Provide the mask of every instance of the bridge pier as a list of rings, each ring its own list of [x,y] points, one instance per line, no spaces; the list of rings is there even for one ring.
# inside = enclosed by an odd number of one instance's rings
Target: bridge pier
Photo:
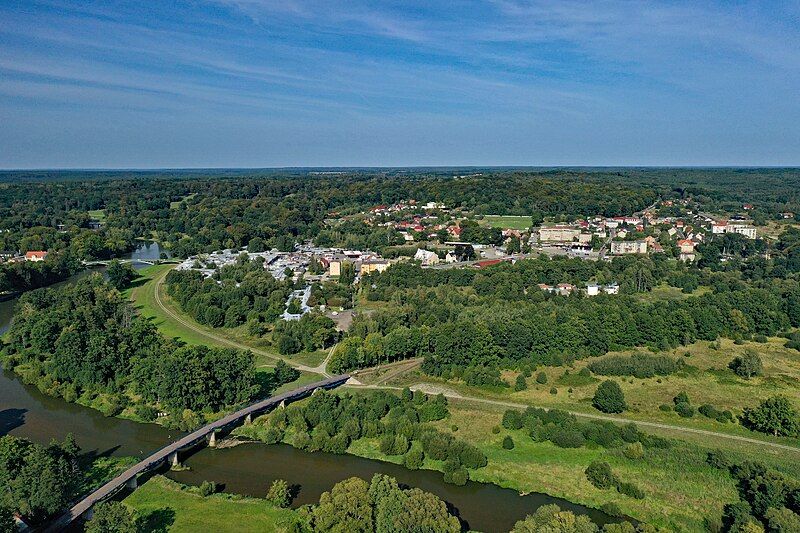
[[[247,425],[252,424],[252,416],[249,412],[244,419],[244,424]]]
[[[209,435],[207,436],[208,442],[208,446],[212,448],[216,447],[216,436],[215,438],[216,433],[215,431],[211,431]]]
[[[282,409],[284,409],[286,407],[285,400],[282,400],[279,405],[278,407]]]
[[[134,475],[132,478],[127,481],[125,485],[129,489],[134,490],[139,487],[138,486],[138,481],[136,476]]]
[[[172,452],[174,453],[169,454],[167,458],[168,462],[171,467],[177,467],[180,465],[177,452]]]

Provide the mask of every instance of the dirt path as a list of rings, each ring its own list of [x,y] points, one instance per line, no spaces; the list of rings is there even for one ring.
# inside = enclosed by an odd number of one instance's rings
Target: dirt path
[[[172,319],[201,336],[234,348],[252,352],[256,354],[261,355],[276,361],[283,360],[288,364],[299,370],[312,373],[328,376],[324,369],[326,362],[317,367],[310,367],[306,365],[299,364],[289,359],[283,358],[271,353],[263,351],[223,337],[203,330],[182,317],[165,305],[160,296],[161,287],[169,271],[168,269],[156,281],[153,285],[154,289],[154,300],[157,306],[167,315]]]
[[[794,452],[800,455],[800,448],[783,444],[770,442],[742,436],[716,432],[712,431],[660,423],[629,419],[615,416],[570,411],[564,410],[577,417],[614,422],[622,424],[633,423],[638,426],[670,430],[680,433],[690,433],[760,445],[775,449]],[[411,390],[418,390],[430,394],[443,394],[446,398],[460,401],[481,403],[503,407],[522,409],[529,407],[538,407],[534,405],[488,399],[462,395],[450,389],[435,384],[425,383],[421,383],[410,386]],[[368,389],[401,390],[401,387],[374,384],[370,385],[349,385],[345,387]]]
[[[609,421],[617,423],[634,423],[640,426],[663,429],[679,432],[698,434],[716,438],[720,438],[755,444],[777,449],[800,453],[800,448],[751,438],[706,430],[653,422],[635,420],[607,415],[567,411],[577,417]],[[161,286],[168,272],[167,270],[154,284],[154,299],[159,308],[171,318],[189,329],[202,336],[238,349],[247,350],[276,360],[283,359],[275,355],[268,353],[202,330],[178,315],[162,302],[159,294]],[[454,391],[431,384],[421,383],[411,387],[426,392],[440,391],[448,398],[463,401],[469,401],[511,408],[524,409],[532,405],[468,396],[464,396]],[[397,371],[390,371],[373,385],[347,385],[354,388],[369,389],[401,390],[401,388],[382,384],[390,379],[421,364],[421,360],[415,360],[407,365],[398,365]],[[324,375],[328,378],[327,366],[335,348],[335,345],[321,364],[315,367],[299,364],[285,358],[284,361],[301,371]]]

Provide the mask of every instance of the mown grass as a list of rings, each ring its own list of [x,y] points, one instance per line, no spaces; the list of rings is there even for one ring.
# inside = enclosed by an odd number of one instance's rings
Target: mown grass
[[[212,328],[199,324],[177,306],[160,286],[159,296],[163,305],[193,327],[189,327],[163,311],[156,301],[156,292],[159,288],[159,280],[165,276],[174,265],[155,265],[142,269],[139,273],[142,277],[135,281],[132,288],[128,289],[126,293],[142,316],[152,320],[161,333],[169,338],[193,345],[207,345],[230,348],[230,344],[220,341],[217,337],[221,337],[250,349],[254,352],[256,368],[272,367],[279,358],[310,366],[318,366],[325,358],[328,352],[323,350],[283,357],[279,355],[272,346],[269,338],[254,339],[246,334],[244,326],[232,329]]]
[[[106,214],[105,209],[100,209],[98,210],[90,210],[89,209],[88,214],[91,218],[96,220],[100,222],[104,222],[106,218]]]
[[[498,215],[485,215],[483,221],[484,223],[492,227],[504,229],[527,230],[532,224],[531,216],[514,216],[510,215],[506,216]]]
[[[161,476],[155,476],[142,485],[123,501],[136,512],[139,529],[143,531],[161,531],[194,533],[200,531],[229,531],[261,533],[267,531],[294,531],[293,527],[299,520],[298,514],[292,510],[278,508],[263,499],[251,498],[225,494],[216,494],[206,497],[200,496],[195,488],[190,488]]]

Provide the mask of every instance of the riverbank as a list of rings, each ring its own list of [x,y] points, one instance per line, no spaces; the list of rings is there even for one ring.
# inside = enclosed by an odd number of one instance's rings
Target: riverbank
[[[479,448],[488,458],[488,466],[468,472],[471,480],[513,490],[520,494],[543,493],[597,510],[607,503],[615,503],[624,514],[640,521],[673,531],[703,531],[705,517],[721,515],[723,505],[738,499],[734,481],[727,474],[709,466],[706,462],[707,452],[716,448],[714,444],[704,446],[672,439],[670,448],[646,448],[642,457],[628,457],[624,452],[624,446],[605,448],[585,446],[577,448],[561,448],[549,442],[535,442],[522,430],[511,431],[501,427],[503,410],[489,405],[477,405],[449,402],[450,417],[430,425]],[[584,473],[587,466],[595,460],[607,461],[621,478],[636,485],[645,491],[646,497],[641,501],[612,491],[598,489],[589,483]],[[378,438],[361,438],[351,443],[346,452],[352,455],[402,466],[403,457],[381,453]],[[248,426],[238,428],[235,433],[252,439],[265,440],[267,414]],[[761,456],[760,460],[777,469],[797,477],[799,465],[790,458]],[[425,459],[422,469],[443,473],[443,462]],[[752,453],[735,451],[728,453],[735,460],[752,459]],[[515,442],[513,450],[504,449],[502,442],[507,435]],[[293,445],[292,437],[288,433],[283,443]]]
[[[295,510],[279,508],[263,499],[225,494],[215,494],[208,496],[200,496],[198,488],[187,486],[157,474],[124,499],[124,503],[137,512],[137,527],[143,531],[169,531],[173,533],[194,533],[198,531],[228,531],[235,525],[236,532],[249,533],[260,533],[266,531],[284,532],[295,531],[292,527],[300,522]]]

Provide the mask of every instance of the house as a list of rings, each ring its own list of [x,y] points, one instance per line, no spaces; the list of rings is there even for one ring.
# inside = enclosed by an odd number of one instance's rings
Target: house
[[[414,256],[414,260],[420,261],[423,266],[429,266],[437,264],[440,262],[438,255],[434,252],[426,250],[419,248]]]
[[[452,226],[448,228],[448,230],[449,234],[456,238],[459,238],[462,232],[462,228],[459,226]]]
[[[384,272],[389,266],[389,262],[385,260],[371,259],[373,260],[367,260],[362,262],[360,266],[360,271],[359,271],[362,276],[376,272]]]
[[[757,231],[755,227],[747,224],[729,224],[727,232],[730,233],[740,234],[743,235],[749,239],[756,239],[757,235]]]
[[[44,261],[48,254],[48,251],[28,251],[25,255],[25,261],[33,262],[37,262]]]
[[[682,239],[677,242],[679,249],[679,259],[682,261],[694,261],[696,258],[695,251],[694,253],[695,244],[692,240],[686,239]]]
[[[561,295],[566,296],[570,294],[575,290],[575,286],[571,284],[567,283],[561,283],[556,286],[557,293]]]
[[[619,293],[619,285],[615,283],[613,283],[604,287],[603,291],[610,295],[614,295]]]
[[[599,294],[600,286],[596,284],[588,284],[586,290],[587,296],[595,296]]]
[[[611,241],[611,255],[637,254],[646,254],[648,250],[647,241],[641,240],[635,241]]]
[[[4,251],[0,251],[0,262],[3,262],[8,261],[12,259],[17,256],[17,252],[6,250],[2,250]]]
[[[445,262],[448,263],[453,263],[458,262],[458,258],[453,251],[448,251],[445,257]]]

